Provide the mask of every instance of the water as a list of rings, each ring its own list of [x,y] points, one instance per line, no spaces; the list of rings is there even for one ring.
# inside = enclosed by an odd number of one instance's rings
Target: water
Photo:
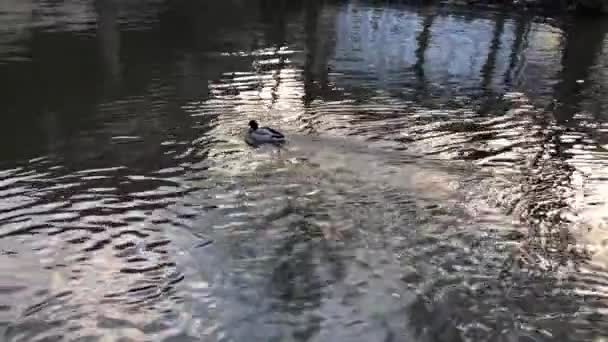
[[[608,125],[606,114],[606,19],[548,18],[458,7],[425,7],[360,1],[304,3],[293,1],[95,1],[5,1],[0,4],[0,96],[4,120],[0,130],[0,332],[3,341],[598,341],[608,338],[608,260],[606,216]],[[241,139],[250,118],[283,130],[291,140],[285,150],[248,148]]]

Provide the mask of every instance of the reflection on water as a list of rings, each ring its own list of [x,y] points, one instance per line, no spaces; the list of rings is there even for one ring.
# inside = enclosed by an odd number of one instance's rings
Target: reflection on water
[[[577,341],[607,338],[608,291],[606,212],[607,123],[604,115],[606,19],[546,19],[506,13],[360,2],[212,1],[6,1],[0,4],[0,100],[5,114],[0,136],[0,257],[0,332],[6,341],[245,341],[252,340],[343,341]],[[247,148],[242,139],[249,118],[280,128],[291,138],[286,150]]]

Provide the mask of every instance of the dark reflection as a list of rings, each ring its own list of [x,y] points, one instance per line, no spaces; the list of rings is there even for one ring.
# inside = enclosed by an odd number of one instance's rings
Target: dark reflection
[[[313,100],[318,96],[318,82],[316,82],[316,73],[315,66],[319,63],[317,59],[319,58],[317,33],[319,14],[319,4],[315,1],[306,2],[305,19],[305,28],[306,36],[305,40],[306,54],[306,59],[303,72],[304,80],[304,87],[305,91],[303,101],[305,106],[308,107]]]
[[[114,0],[95,0],[94,2],[98,17],[97,21],[97,25],[101,56],[103,61],[105,74],[109,77],[108,88],[114,87],[119,82],[120,74],[120,37],[118,11],[118,3]]]
[[[608,22],[605,18],[589,17],[572,19],[574,20],[566,24],[563,39],[563,48],[561,64],[562,68],[558,82],[555,88],[555,98],[557,102],[556,117],[560,123],[570,120],[574,114],[581,110],[580,105],[584,98],[585,90],[594,86],[595,79],[589,77],[600,56],[603,56],[602,52],[608,27]]]
[[[501,51],[501,45],[505,28],[506,13],[503,11],[497,13],[493,19],[494,23],[494,28],[492,34],[492,38],[489,44],[487,58],[480,71],[480,78],[481,96],[484,100],[484,102],[479,110],[481,113],[488,112],[494,115],[497,107],[496,105],[495,98],[502,90],[498,91],[493,84],[497,77],[496,76],[497,58]]]
[[[273,294],[280,300],[278,309],[300,315],[304,311],[313,312],[320,307],[323,293],[327,287],[334,283],[340,282],[345,276],[345,266],[339,256],[340,248],[326,239],[318,226],[305,222],[301,222],[301,228],[292,234],[275,252],[280,261],[273,271],[271,286]]]
[[[324,289],[327,284],[323,284],[319,278],[317,267],[315,261],[317,250],[305,234],[299,239],[295,236],[280,247],[276,252],[282,259],[273,271],[270,280],[271,294],[277,299],[277,303],[273,306],[273,311],[281,312],[290,317],[289,321],[300,323],[293,333],[297,340],[308,340],[320,331],[320,319],[313,314],[320,306]]]
[[[493,91],[492,86],[492,82],[494,78],[497,56],[501,48],[501,41],[504,30],[506,13],[500,11],[494,19],[495,26],[492,35],[492,39],[488,49],[488,53],[486,61],[481,70],[481,87],[486,97],[491,95]]]
[[[523,15],[515,17],[515,27],[513,31],[514,38],[510,49],[508,69],[505,73],[505,86],[510,87],[518,84],[518,80],[521,76],[521,72],[523,65],[522,60],[523,52],[526,47],[531,26],[530,18]]]
[[[286,36],[287,23],[286,22],[289,18],[287,15],[287,10],[288,2],[283,0],[279,1],[274,1],[270,7],[267,1],[261,1],[265,4],[262,8],[262,17],[265,23],[267,23],[266,34],[269,45],[274,47],[275,52],[278,56],[279,61],[273,68],[273,76],[274,84],[271,88],[271,97],[272,95],[271,108],[277,101],[279,96],[278,91],[282,81],[281,73],[285,67],[286,56],[280,54],[280,50],[287,45]]]
[[[418,99],[422,98],[428,95],[428,87],[427,80],[425,76],[425,55],[431,39],[431,28],[436,16],[433,10],[428,9],[421,24],[422,29],[416,39],[417,46],[415,54],[416,58],[416,62],[413,67],[417,79]]]
[[[315,99],[334,100],[342,99],[343,95],[341,91],[334,88],[331,84],[329,75],[332,71],[332,67],[330,61],[334,54],[335,36],[335,16],[331,16],[329,20],[321,18],[324,2],[320,1],[312,1],[310,2],[305,2],[304,11],[304,31],[305,35],[304,42],[305,52],[303,70],[304,86],[303,103],[305,107],[309,107]],[[331,2],[327,1],[330,5],[326,5],[332,12],[336,10],[332,7]]]

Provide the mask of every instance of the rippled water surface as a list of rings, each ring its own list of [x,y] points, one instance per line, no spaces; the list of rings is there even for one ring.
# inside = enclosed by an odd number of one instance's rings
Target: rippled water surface
[[[414,7],[387,2],[230,0],[218,1],[109,0],[39,1],[0,1],[0,101],[3,118],[0,135],[0,341],[602,341],[608,338],[608,172],[607,19],[552,18],[458,7]],[[250,118],[280,129],[290,138],[286,149],[250,148],[242,140]]]

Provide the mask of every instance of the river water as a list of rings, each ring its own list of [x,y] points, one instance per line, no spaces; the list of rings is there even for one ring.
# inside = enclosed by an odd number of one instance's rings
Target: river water
[[[0,101],[3,118],[0,134],[0,341],[605,341],[608,337],[608,115],[608,19],[595,18],[544,17],[486,9],[410,6],[391,2],[230,0],[218,1],[107,0],[33,1],[4,0],[0,4]],[[250,118],[282,130],[290,141],[284,150],[248,147],[242,140]]]

